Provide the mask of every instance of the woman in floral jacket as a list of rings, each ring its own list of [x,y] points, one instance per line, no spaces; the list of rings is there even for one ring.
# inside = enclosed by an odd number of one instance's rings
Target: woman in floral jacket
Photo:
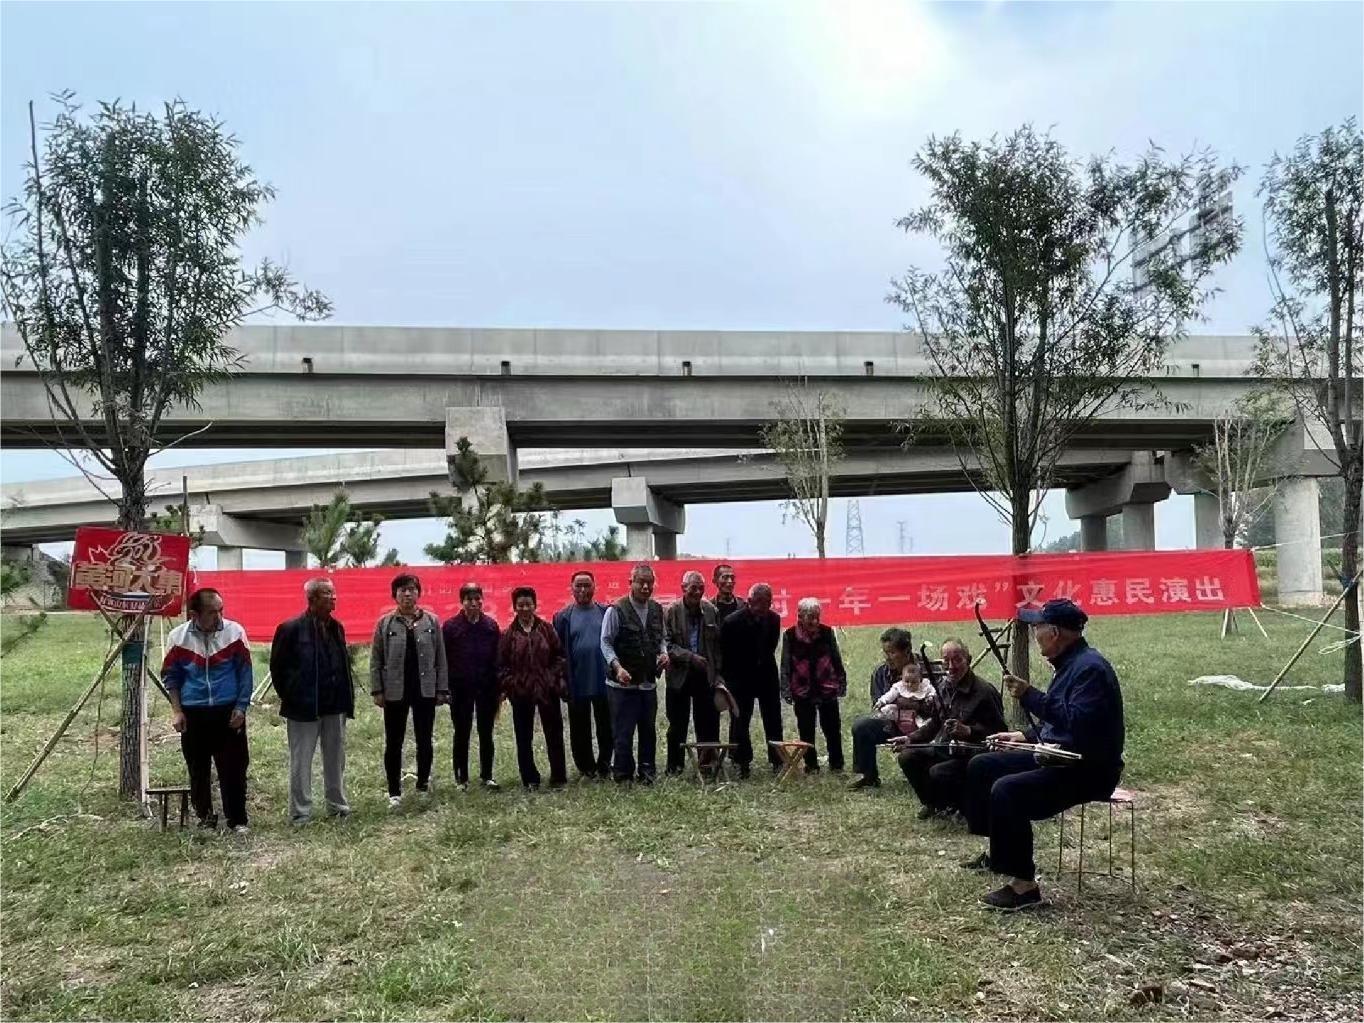
[[[800,740],[811,744],[805,755],[806,771],[819,770],[818,759],[814,748],[816,719],[825,737],[829,767],[833,771],[843,771],[844,763],[838,700],[846,694],[846,673],[833,629],[820,623],[821,605],[814,597],[799,601],[797,624],[785,631],[782,642],[780,680],[782,697],[794,707]]]
[[[555,788],[566,785],[566,763],[561,702],[567,695],[564,654],[556,632],[550,624],[536,614],[537,598],[533,588],[522,586],[512,591],[512,602],[516,617],[503,631],[499,645],[498,671],[499,687],[511,705],[521,782],[528,789],[538,788],[542,777],[535,762],[533,747],[535,715],[538,710],[545,738],[550,768],[549,786]]]

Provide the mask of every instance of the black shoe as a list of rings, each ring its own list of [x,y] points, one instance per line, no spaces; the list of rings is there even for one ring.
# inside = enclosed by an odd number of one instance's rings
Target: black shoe
[[[655,775],[651,773],[652,774],[640,774],[637,780],[644,785],[652,785],[655,779]]]
[[[522,785],[527,792],[534,792],[539,790],[540,786],[540,782],[527,782]]]
[[[841,775],[844,773],[844,766],[840,764],[836,766],[830,766],[829,771],[834,774]]]
[[[683,771],[683,766],[668,766],[665,773],[669,776],[680,776]]]
[[[751,771],[751,766],[748,764],[740,764],[738,767],[738,777],[741,779],[746,779],[750,777]]]
[[[805,766],[805,774],[817,774],[821,772],[821,768],[818,764],[814,766]]]
[[[982,897],[982,902],[989,908],[1005,912],[1012,912],[1036,906],[1043,904],[1040,889],[1036,887],[1022,893],[1017,892],[1010,884],[1004,886]]]
[[[216,814],[199,819],[197,823],[197,828],[204,831],[217,831],[219,822]]]
[[[548,784],[548,788],[553,789],[561,789],[567,786],[567,779],[551,779]]]
[[[860,789],[879,787],[880,783],[879,778],[865,775],[862,775],[850,783],[848,787],[855,790]]]
[[[938,811],[935,807],[929,806],[922,806],[917,815],[917,819],[922,821],[931,819],[937,815]]]
[[[958,865],[965,869],[979,871],[987,871],[991,870],[990,862],[988,852],[981,852],[978,856],[969,860],[963,861]]]

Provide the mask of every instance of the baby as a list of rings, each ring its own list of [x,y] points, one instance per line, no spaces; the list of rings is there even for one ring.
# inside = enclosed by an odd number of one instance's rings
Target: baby
[[[927,724],[937,713],[938,696],[931,683],[922,678],[918,664],[912,661],[904,666],[901,678],[876,703],[874,713],[896,725],[899,734],[906,735]]]

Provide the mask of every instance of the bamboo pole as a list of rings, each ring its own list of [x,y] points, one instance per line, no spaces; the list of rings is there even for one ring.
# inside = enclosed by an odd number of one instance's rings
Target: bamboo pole
[[[1325,626],[1328,621],[1339,607],[1350,595],[1358,584],[1362,572],[1357,572],[1355,576],[1345,588],[1323,617],[1315,626],[1287,664],[1283,668],[1267,690],[1262,695],[1257,702],[1262,704],[1277,687],[1306,650],[1312,641]]]

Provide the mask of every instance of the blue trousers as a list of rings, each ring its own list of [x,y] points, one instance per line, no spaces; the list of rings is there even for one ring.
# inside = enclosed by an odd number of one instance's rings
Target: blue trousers
[[[611,713],[611,729],[614,740],[614,754],[612,760],[612,777],[621,783],[635,777],[636,761],[634,753],[635,735],[638,730],[638,778],[650,782],[656,774],[656,732],[657,690],[644,690],[634,687],[626,688],[607,686],[607,695]]]

